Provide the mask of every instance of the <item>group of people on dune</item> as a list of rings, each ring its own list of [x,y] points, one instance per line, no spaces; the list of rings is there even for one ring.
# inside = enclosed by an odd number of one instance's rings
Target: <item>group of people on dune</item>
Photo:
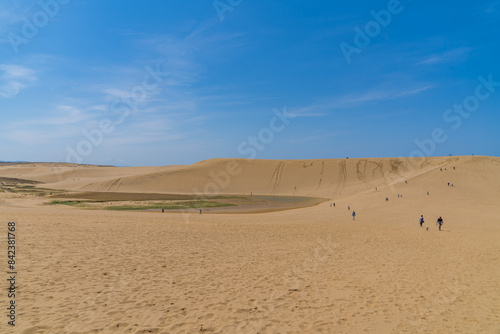
[[[442,229],[442,225],[444,224],[443,218],[441,216],[437,219],[436,224],[441,232]],[[424,217],[422,214],[419,219],[420,228],[421,227],[423,227],[424,221]],[[352,219],[355,220],[356,214],[354,210],[353,210],[351,214],[352,215]],[[404,194],[398,194],[398,198],[402,198]],[[335,203],[330,203],[330,207],[335,207]],[[348,208],[349,212],[351,210],[351,206],[349,205],[348,204]],[[384,200],[388,201],[390,200],[387,196]],[[405,184],[409,184],[407,180],[405,180]],[[376,186],[375,191],[378,191],[378,188]],[[429,191],[427,191],[427,195],[430,195]],[[426,230],[429,230],[429,227],[426,227]],[[443,168],[439,169],[443,172]],[[454,171],[457,168],[453,167]],[[451,184],[452,188],[455,185]],[[448,186],[450,186],[450,183],[448,183]],[[447,169],[445,168],[444,168],[445,171]]]

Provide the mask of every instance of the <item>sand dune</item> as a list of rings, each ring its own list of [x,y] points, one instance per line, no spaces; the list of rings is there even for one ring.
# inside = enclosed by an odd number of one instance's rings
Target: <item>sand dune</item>
[[[453,176],[460,177],[465,171],[472,170],[477,174],[476,178],[466,186],[482,190],[484,185],[476,182],[482,179],[493,180],[498,171],[499,159],[491,157],[438,157],[426,159],[424,163],[418,160],[395,158],[365,159],[293,160],[288,161],[268,160],[216,159],[204,161],[188,166],[144,167],[125,168],[89,166],[79,167],[66,166],[55,167],[43,165],[4,168],[0,167],[0,172],[6,176],[19,176],[46,183],[46,187],[84,191],[143,192],[172,193],[241,194],[247,193],[306,196],[333,197],[354,194],[380,187],[386,187],[413,178],[424,176],[418,183],[423,186],[435,184],[435,178],[445,177],[443,174],[432,174],[440,169],[456,167],[460,171]]]
[[[65,206],[45,206],[43,198],[20,198],[0,191],[0,219],[5,233],[0,234],[2,249],[6,249],[6,221],[15,220],[18,226],[19,295],[17,327],[8,327],[5,318],[0,324],[1,333],[218,333],[500,333],[500,159],[493,157],[433,157],[415,167],[409,159],[356,159],[281,161],[214,159],[187,166],[127,168],[64,165],[59,176],[53,175],[52,164],[41,164],[0,166],[0,176],[45,182],[39,186],[59,189],[126,192],[193,193],[214,182],[220,194],[252,193],[327,197],[332,200],[313,207],[261,214],[240,214],[208,215],[173,213],[91,211]],[[435,225],[437,216],[443,216],[445,223],[440,233]],[[418,216],[425,216],[424,229],[418,226]],[[7,295],[1,293],[0,305],[7,305]],[[355,222],[348,205],[358,213]],[[230,176],[227,182],[220,174],[224,171]]]

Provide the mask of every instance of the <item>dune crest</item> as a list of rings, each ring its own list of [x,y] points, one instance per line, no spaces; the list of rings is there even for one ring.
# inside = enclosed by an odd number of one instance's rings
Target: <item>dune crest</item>
[[[496,180],[500,169],[500,159],[494,157],[468,156],[458,157],[430,157],[425,159],[395,158],[339,159],[309,160],[257,160],[235,159],[212,159],[185,166],[143,167],[56,166],[41,164],[18,167],[0,167],[1,175],[14,177],[22,174],[24,178],[46,183],[45,187],[81,191],[116,192],[143,192],[216,195],[221,194],[245,194],[249,193],[266,195],[311,196],[334,198],[360,193],[378,188],[390,187],[403,181],[419,178],[419,185],[431,185],[441,181],[445,174],[436,173],[445,168],[451,170],[455,167],[457,172],[453,177],[461,177],[473,189],[484,188],[473,186],[484,179]],[[499,185],[490,183],[487,189]]]

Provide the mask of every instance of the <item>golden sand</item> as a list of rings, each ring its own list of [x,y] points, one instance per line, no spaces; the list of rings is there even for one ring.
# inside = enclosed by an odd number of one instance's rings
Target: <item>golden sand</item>
[[[500,159],[491,157],[434,157],[415,168],[408,159],[369,159],[286,161],[209,160],[188,166],[125,168],[43,164],[0,165],[0,176],[44,182],[39,187],[77,191],[101,191],[149,193],[192,193],[212,182],[217,186],[209,189],[218,194],[248,194],[322,197],[332,199],[313,207],[258,214],[206,214],[86,210],[74,207],[45,205],[47,198],[0,192],[0,243],[4,258],[1,270],[7,272],[7,221],[16,221],[17,263],[16,327],[7,326],[7,282],[4,278],[0,302],[3,310],[0,333],[500,333]],[[435,222],[440,215],[444,220],[443,231],[439,232]],[[419,227],[418,218],[424,214],[424,228]],[[351,210],[356,210],[356,221],[352,219]]]

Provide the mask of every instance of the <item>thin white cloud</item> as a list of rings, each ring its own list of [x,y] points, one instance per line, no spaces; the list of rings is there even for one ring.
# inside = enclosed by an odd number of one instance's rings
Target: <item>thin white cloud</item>
[[[58,117],[46,119],[40,121],[41,124],[56,125],[63,125],[74,124],[89,120],[89,115],[85,112],[73,106],[65,105],[61,105],[57,107],[57,111]]]
[[[0,70],[4,72],[4,76],[9,79],[20,78],[29,78],[33,76],[34,72],[34,71],[28,68],[19,65],[7,64],[0,64]]]
[[[433,87],[432,85],[427,85],[419,87],[403,90],[398,89],[380,90],[373,90],[363,94],[347,96],[347,97],[337,100],[335,104],[339,107],[352,107],[362,105],[366,103],[377,101],[386,101],[399,99],[414,95],[427,90]]]
[[[394,100],[409,97],[430,89],[434,86],[430,85],[425,85],[419,87],[404,89],[406,90],[396,89],[384,89],[386,90],[378,89],[369,91],[365,93],[347,95],[347,96],[336,98],[330,100],[322,103],[318,103],[292,110],[289,114],[299,117],[312,117],[323,116],[334,110],[357,107],[367,104],[377,102]]]
[[[87,129],[92,129],[98,127],[98,119],[95,114],[95,110],[91,108],[83,110],[71,105],[60,105],[55,108],[45,113],[47,116],[36,119],[25,120],[2,124],[0,128],[0,138],[19,143],[23,145],[30,146],[44,144],[61,145],[72,138],[82,136],[82,130]]]
[[[288,116],[293,117],[319,117],[324,116],[327,114],[324,112],[318,112],[318,110],[324,110],[326,106],[322,105],[312,105],[301,108],[293,109],[292,109],[286,113]]]
[[[1,136],[5,139],[29,146],[45,144],[59,142],[63,139],[67,139],[72,137],[80,129],[77,127],[59,127],[53,128],[49,131],[42,129],[38,127],[32,127],[30,128],[27,127],[23,128],[15,128],[11,130],[7,129],[3,131]]]
[[[109,99],[122,98],[126,98],[130,97],[131,94],[130,91],[127,91],[123,89],[113,88],[106,88],[108,89],[104,89],[104,93],[107,95]]]
[[[35,71],[23,66],[16,65],[10,64],[0,64],[0,97],[6,98],[10,98],[19,94],[22,89],[26,87],[31,82],[36,81]]]
[[[430,56],[426,59],[418,63],[420,65],[430,65],[444,62],[453,61],[459,59],[463,56],[465,56],[473,49],[469,48],[461,47],[452,50],[440,53],[434,54]]]
[[[244,97],[210,97],[197,86],[205,71],[199,58],[200,52],[211,53],[225,46],[225,41],[238,38],[238,34],[221,34],[210,36],[202,28],[187,37],[181,38],[170,36],[137,36],[142,47],[148,47],[153,58],[143,62],[138,66],[105,66],[88,68],[99,74],[106,73],[105,78],[110,78],[108,82],[95,81],[85,87],[80,86],[77,94],[85,90],[85,98],[68,97],[51,110],[42,110],[35,119],[2,125],[3,133],[0,137],[7,134],[10,140],[26,145],[41,143],[49,143],[62,146],[84,137],[81,131],[95,128],[104,115],[114,122],[115,130],[105,135],[104,145],[121,146],[158,143],[163,144],[189,137],[188,133],[199,128],[197,122],[203,122],[209,118],[205,109],[201,110],[200,104],[209,108],[244,104]],[[25,67],[5,64],[0,66],[0,84],[9,84],[11,88],[4,91],[0,96],[14,96],[27,86],[31,79],[36,80],[35,72]],[[137,93],[137,87],[143,87],[144,79],[152,73],[160,73],[162,80],[156,88],[147,91],[147,96],[143,99],[132,100],[133,108],[124,120],[117,117],[123,110],[113,110],[113,101],[117,99],[129,99]],[[149,78],[148,85],[154,81]]]

